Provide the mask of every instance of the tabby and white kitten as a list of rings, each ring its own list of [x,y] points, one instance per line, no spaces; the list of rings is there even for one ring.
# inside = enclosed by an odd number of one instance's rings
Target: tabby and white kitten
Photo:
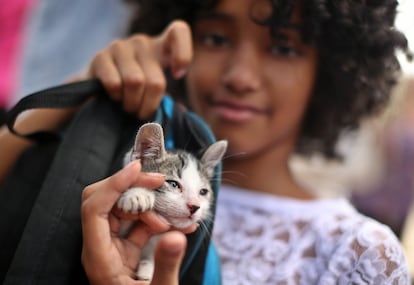
[[[129,213],[135,213],[147,211],[153,209],[159,213],[173,226],[177,228],[185,228],[193,224],[209,218],[213,195],[210,182],[214,175],[214,169],[221,160],[227,148],[227,141],[219,141],[209,146],[199,160],[191,153],[179,150],[167,152],[164,147],[164,140],[162,127],[156,123],[148,123],[141,126],[138,132],[133,148],[125,155],[124,165],[136,159],[141,159],[142,171],[163,173],[166,177],[165,182],[160,188],[154,190],[138,187],[131,188],[122,194],[117,203],[118,208]],[[153,255],[157,238],[156,236],[148,242],[143,251],[137,274],[138,280],[151,280],[153,272]],[[124,235],[131,226],[131,222],[124,221],[122,226]]]

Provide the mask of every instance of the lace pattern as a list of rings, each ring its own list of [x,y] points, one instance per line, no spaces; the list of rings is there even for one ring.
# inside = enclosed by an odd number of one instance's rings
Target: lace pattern
[[[311,201],[299,201],[266,195],[259,195],[235,189],[226,188],[221,191],[218,203],[217,215],[213,238],[221,258],[223,275],[223,284],[281,284],[285,285],[308,284],[410,284],[409,276],[402,250],[398,241],[389,228],[357,213],[347,201],[342,199]]]

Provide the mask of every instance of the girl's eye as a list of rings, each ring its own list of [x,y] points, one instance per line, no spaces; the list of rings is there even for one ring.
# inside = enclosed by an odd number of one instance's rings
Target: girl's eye
[[[271,53],[278,56],[289,57],[295,57],[300,55],[300,52],[295,48],[287,44],[279,43],[277,44],[273,44],[271,48]]]
[[[227,46],[229,43],[229,39],[222,35],[218,34],[210,33],[212,34],[207,34],[202,37],[202,40],[205,45],[213,47]]]
[[[207,189],[201,189],[199,193],[200,193],[201,196],[204,196],[208,194],[209,190]]]
[[[180,183],[174,180],[166,180],[166,184],[167,183],[172,187],[176,189],[181,189],[181,185],[179,184]]]

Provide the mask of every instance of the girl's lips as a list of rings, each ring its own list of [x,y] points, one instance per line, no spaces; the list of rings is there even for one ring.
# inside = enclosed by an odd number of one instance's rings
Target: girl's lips
[[[266,112],[265,110],[261,110],[255,107],[228,103],[217,102],[211,104],[216,111],[219,116],[224,120],[236,123],[243,123],[248,121],[252,119],[256,116],[265,114]]]

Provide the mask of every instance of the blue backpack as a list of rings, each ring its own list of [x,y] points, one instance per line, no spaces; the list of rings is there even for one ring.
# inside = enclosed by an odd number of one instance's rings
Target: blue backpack
[[[94,79],[59,86],[44,90],[25,97],[12,109],[8,112],[8,125],[10,130],[15,133],[13,126],[16,119],[23,111],[35,108],[65,108],[84,105],[67,127],[61,133],[37,132],[29,134],[19,134],[37,142],[21,156],[10,175],[0,187],[0,227],[3,233],[0,237],[0,283],[17,285],[40,284],[89,284],[80,261],[82,243],[80,210],[82,189],[88,185],[109,176],[122,167],[122,157],[132,144],[138,127],[144,123],[125,113],[120,106],[109,98],[100,83]],[[215,138],[204,122],[192,112],[182,110],[169,96],[165,96],[153,119],[163,126],[167,149],[181,148],[196,153],[214,142]],[[180,270],[180,284],[221,285],[220,265],[218,257],[210,238],[213,225],[213,219],[194,233],[187,236],[188,242],[186,254]],[[220,183],[221,166],[217,166],[215,178],[211,182],[216,198]],[[213,216],[215,212],[215,203],[212,208]]]

